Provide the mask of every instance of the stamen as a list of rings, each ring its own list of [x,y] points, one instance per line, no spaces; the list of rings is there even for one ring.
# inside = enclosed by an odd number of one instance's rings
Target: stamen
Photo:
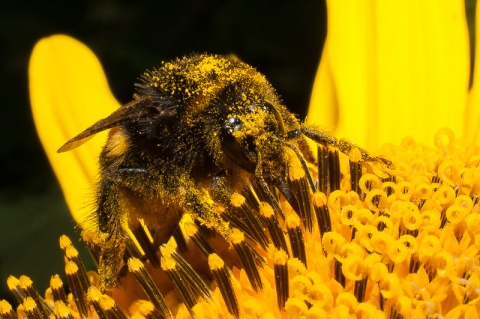
[[[177,248],[179,252],[183,253],[188,251],[188,246],[184,236],[180,227],[176,227],[173,233],[173,238],[174,238],[177,245]]]
[[[310,173],[310,171],[305,160],[303,156],[299,150],[298,147],[291,143],[285,143],[285,145],[292,149],[295,153],[297,157],[300,162],[302,168],[309,185],[312,192],[316,190],[315,184],[312,177]]]
[[[286,224],[293,256],[301,261],[307,266],[307,259],[305,250],[304,239],[300,221],[300,218],[293,212],[287,215]]]
[[[50,287],[53,295],[54,301],[62,301],[63,303],[67,303],[67,299],[64,288],[63,287],[63,283],[61,279],[58,275],[55,275],[51,277],[50,282]]]
[[[195,306],[196,302],[195,296],[188,282],[186,282],[182,272],[180,271],[178,266],[174,259],[170,256],[161,258],[161,266],[169,278],[172,282],[177,292],[182,300],[186,305],[192,314],[193,313],[191,309]]]
[[[260,213],[263,217],[265,223],[270,234],[273,244],[277,249],[281,249],[286,252],[288,252],[285,238],[281,227],[279,223],[271,206],[267,202],[262,202],[260,206]]]
[[[227,220],[231,222],[237,228],[244,232],[247,236],[251,237],[263,247],[266,250],[268,246],[269,240],[266,233],[263,228],[261,219],[259,218],[258,211],[247,201],[245,197],[237,193],[231,194],[230,203],[231,203],[230,208],[225,211],[225,215],[228,216]]]
[[[288,317],[295,318],[305,318],[310,317],[309,315],[308,306],[305,302],[305,301],[297,297],[290,297],[286,302],[285,306],[285,310],[288,316]]]
[[[146,270],[143,264],[139,259],[135,258],[130,258],[128,261],[128,265],[129,271],[133,273],[149,298],[152,302],[157,308],[160,312],[164,318],[173,318],[172,314],[166,304],[165,299],[150,275]]]
[[[67,306],[66,303],[60,300],[54,302],[54,314],[56,318],[61,319],[73,319],[74,317],[70,308],[70,307]]]
[[[277,300],[279,308],[282,309],[284,308],[286,300],[288,299],[289,293],[288,265],[287,267],[288,254],[284,250],[280,249],[274,249],[271,256],[273,260],[274,266],[275,281],[277,293]]]
[[[112,298],[106,295],[101,293],[97,288],[92,286],[88,289],[87,296],[88,299],[93,306],[100,318],[119,319],[127,319],[127,317],[120,309]]]
[[[16,312],[15,312],[10,304],[10,303],[5,300],[0,300],[0,317],[4,319],[18,319]]]
[[[22,303],[24,298],[26,297],[26,293],[20,288],[20,282],[17,278],[13,276],[9,276],[7,279],[7,284],[8,288],[12,293],[16,299],[18,303]]]
[[[78,272],[81,282],[82,286],[86,289],[90,286],[90,282],[87,274],[86,269],[82,261],[76,248],[70,243],[70,245],[64,246],[63,245],[64,255],[65,253],[66,260],[74,262],[75,264],[78,268]],[[65,236],[61,236],[65,238],[67,237]]]
[[[350,172],[351,190],[355,192],[360,196],[361,196],[361,190],[359,186],[359,181],[362,175],[362,161],[361,152],[357,149],[359,148],[354,148],[349,155]]]
[[[316,216],[321,238],[323,238],[324,234],[328,232],[332,231],[331,220],[329,210],[327,204],[327,199],[324,193],[318,191],[313,194],[312,201]]]
[[[365,297],[368,278],[368,276],[357,281],[355,281],[354,291],[354,295],[356,296],[358,302],[363,302]]]
[[[325,233],[322,239],[322,245],[326,251],[327,255],[330,254],[335,257],[339,255],[343,247],[346,243],[346,240],[338,233],[332,231],[332,232]],[[346,283],[346,279],[342,271],[342,263],[336,257],[334,260],[334,279],[344,287]]]
[[[133,314],[132,315],[131,318],[136,315],[138,314],[144,318],[147,319],[161,319],[163,318],[158,310],[157,310],[152,302],[145,300],[136,300],[129,308],[129,313]]]
[[[66,261],[65,270],[71,291],[77,308],[81,315],[87,317],[88,313],[87,301],[85,299],[85,293],[89,287],[84,285],[84,283],[79,273],[79,269],[77,265],[72,261]]]
[[[44,300],[45,299],[41,298],[37,291],[34,289],[32,280],[29,277],[21,275],[19,279],[19,284],[20,288],[24,291],[26,295],[32,298],[35,302],[42,316],[47,317],[51,314],[53,314],[53,310],[47,304]]]
[[[132,231],[137,241],[148,259],[155,268],[158,268],[160,264],[159,263],[159,259],[157,255],[158,250],[152,243],[149,236],[147,234],[145,229],[141,223],[138,223],[138,224]]]
[[[244,233],[237,229],[233,229],[230,239],[241,261],[246,273],[252,288],[256,291],[262,290],[263,286],[259,272],[257,267],[258,259],[261,258],[255,250],[255,249],[248,244],[245,240]]]
[[[132,258],[145,259],[145,254],[142,248],[141,250],[139,246],[129,237],[127,237],[125,250],[125,254],[124,259]]]
[[[313,214],[311,206],[310,189],[308,183],[307,175],[305,173],[305,168],[298,167],[298,163],[292,160],[289,167],[288,182],[291,189],[296,199],[299,204],[299,211],[297,212],[303,221],[304,227],[307,231],[312,232],[313,228]]]
[[[345,309],[345,313],[352,313],[357,308],[358,304],[358,303],[354,295],[348,292],[341,292],[336,298],[336,303],[337,307],[341,307]]]
[[[328,154],[328,160],[329,164],[328,165],[330,172],[329,177],[330,175],[330,188],[329,186],[330,192],[332,192],[338,190],[340,190],[341,174],[340,167],[340,162],[338,149],[331,149],[330,147]]]
[[[280,215],[283,220],[285,220],[285,215],[277,199],[269,188],[268,186],[261,176],[257,176],[256,180],[258,185],[260,188],[260,192],[265,196],[268,201],[268,203],[272,205],[276,212]]]
[[[324,194],[328,194],[330,190],[329,187],[330,176],[329,159],[329,154],[328,147],[320,144],[317,147],[318,169],[318,190]]]
[[[396,176],[393,175],[388,178],[382,180],[383,188],[385,192],[387,195],[388,196],[392,195],[395,191],[396,187]]]
[[[185,231],[187,236],[189,236],[200,250],[205,257],[209,257],[207,256],[215,252],[215,250],[209,241],[208,238],[195,224],[188,222],[184,224]]]
[[[69,237],[65,235],[61,235],[59,239],[60,248],[64,251],[68,246],[72,246],[73,245]]]
[[[237,318],[239,318],[239,313],[238,302],[233,289],[230,277],[230,272],[228,267],[226,267],[222,259],[216,254],[212,254],[208,256],[208,263],[210,268],[219,288],[225,302],[228,310],[233,315]]]
[[[44,316],[39,308],[38,308],[36,303],[34,299],[30,297],[26,297],[23,302],[22,304],[26,315],[28,319],[47,319],[48,317],[49,316]]]
[[[175,262],[177,266],[177,270],[181,272],[181,275],[184,279],[184,284],[188,283],[193,290],[203,298],[206,300],[213,300],[212,292],[203,280],[187,261],[180,255],[175,251],[170,249],[166,244],[161,247],[161,254],[166,258],[172,258]]]
[[[25,301],[26,298],[29,298],[35,302],[36,308],[39,313],[44,317],[48,317],[53,311],[47,304],[38,294],[38,293],[33,287],[33,283],[30,278],[26,276],[22,276],[18,279],[10,275],[7,280],[7,284],[9,289],[13,294],[18,302],[21,304]],[[36,306],[39,305],[39,308]]]
[[[101,319],[110,319],[106,312],[100,305],[99,301],[102,295],[100,291],[94,287],[90,287],[87,292],[86,298],[87,298],[89,302],[93,307],[96,313],[99,317]]]

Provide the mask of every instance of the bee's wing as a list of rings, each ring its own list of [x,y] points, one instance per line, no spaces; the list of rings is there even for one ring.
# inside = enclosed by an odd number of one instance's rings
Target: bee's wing
[[[58,153],[69,151],[78,147],[86,142],[96,134],[100,132],[111,128],[117,126],[123,122],[128,120],[132,114],[132,110],[136,103],[130,103],[121,107],[117,110],[107,117],[97,122],[73,138],[67,142],[57,150],[57,154]]]

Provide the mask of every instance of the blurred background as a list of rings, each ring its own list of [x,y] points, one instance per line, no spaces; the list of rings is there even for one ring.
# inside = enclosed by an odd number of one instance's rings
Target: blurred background
[[[12,301],[13,297],[7,288],[6,279],[9,275],[19,276],[24,274],[33,278],[36,289],[43,293],[52,275],[59,274],[65,279],[63,257],[58,245],[58,236],[68,233],[77,248],[82,248],[77,231],[65,205],[62,195],[36,134],[30,111],[27,76],[29,55],[36,41],[43,37],[59,33],[68,34],[85,43],[97,54],[105,69],[112,91],[121,103],[129,102],[133,93],[133,84],[141,72],[166,60],[194,52],[204,52],[224,54],[233,53],[265,74],[283,98],[287,106],[302,118],[305,116],[313,81],[320,58],[326,31],[326,8],[323,0],[285,1],[261,0],[223,1],[218,0],[196,1],[190,0],[160,1],[81,0],[15,1],[10,0],[3,4],[0,13],[1,98],[0,137],[0,298]],[[89,265],[93,267],[88,253],[83,248],[80,252]]]

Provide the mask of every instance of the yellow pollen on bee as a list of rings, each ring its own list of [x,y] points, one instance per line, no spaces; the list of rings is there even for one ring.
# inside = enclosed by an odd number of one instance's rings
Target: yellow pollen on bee
[[[116,157],[123,155],[128,149],[129,145],[128,139],[126,135],[121,128],[117,127],[110,129],[108,140],[106,146],[107,151],[109,155],[109,156]]]

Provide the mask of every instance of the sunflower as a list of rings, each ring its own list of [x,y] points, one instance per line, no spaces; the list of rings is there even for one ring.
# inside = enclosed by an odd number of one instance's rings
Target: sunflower
[[[308,163],[311,174],[317,178],[318,191],[308,196],[314,222],[311,232],[287,203],[281,201],[286,216],[282,228],[292,250],[304,248],[306,263],[277,249],[258,250],[258,256],[266,261],[261,268],[257,264],[260,288],[251,282],[245,268],[226,265],[231,251],[204,257],[179,253],[181,244],[173,240],[161,247],[161,268],[155,268],[143,261],[141,252],[131,257],[119,287],[106,294],[99,291],[97,274],[84,268],[77,251],[65,236],[59,240],[65,255],[65,269],[70,290],[66,292],[59,277],[54,275],[44,296],[36,291],[28,277],[9,278],[8,285],[20,304],[16,312],[6,301],[0,301],[0,316],[7,318],[35,318],[51,316],[66,318],[88,317],[115,318],[135,317],[200,318],[230,317],[253,318],[431,318],[478,318],[480,294],[479,252],[480,244],[480,215],[478,203],[480,191],[480,148],[476,145],[477,75],[470,76],[468,31],[463,3],[444,4],[417,2],[359,4],[346,1],[329,1],[329,20],[327,41],[315,84],[308,121],[333,128],[337,135],[351,138],[393,164],[388,165],[381,161],[363,162],[358,149],[343,155],[331,147],[315,146],[316,157]],[[119,106],[111,94],[99,62],[88,48],[68,36],[58,35],[41,40],[33,50],[30,67],[30,82],[32,107],[38,132],[63,189],[69,208],[81,227],[85,219],[83,190],[91,188],[98,168],[95,162],[104,139],[96,137],[82,147],[60,157],[56,153],[58,146]],[[183,234],[189,238],[188,248],[211,239],[190,221],[187,214],[182,225]],[[285,288],[288,294],[279,307],[277,293]],[[245,212],[245,198],[239,197],[234,204]],[[243,242],[242,233],[232,239],[232,246]],[[263,207],[263,215],[270,219],[269,207]],[[279,277],[279,269],[288,275]],[[192,260],[202,261],[192,267]]]

